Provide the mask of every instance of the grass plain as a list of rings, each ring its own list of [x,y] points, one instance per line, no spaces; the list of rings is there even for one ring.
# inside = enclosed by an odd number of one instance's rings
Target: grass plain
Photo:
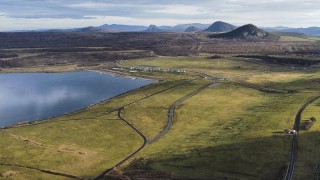
[[[288,66],[270,65],[250,61],[246,59],[228,56],[218,59],[211,59],[207,57],[160,57],[121,61],[121,65],[125,67],[138,66],[154,66],[163,68],[188,70],[189,74],[175,74],[160,72],[137,71],[130,74],[146,75],[162,77],[167,80],[158,82],[98,104],[79,112],[52,119],[37,122],[31,125],[1,130],[0,135],[0,158],[0,178],[14,171],[13,179],[25,179],[34,176],[44,179],[53,177],[59,179],[64,177],[52,175],[24,168],[3,165],[10,163],[58,171],[86,178],[93,178],[104,170],[113,166],[139,147],[143,142],[140,136],[117,117],[117,112],[107,113],[125,105],[123,116],[150,138],[156,136],[166,123],[169,108],[171,104],[181,97],[210,82],[210,78],[200,79],[196,72],[204,72],[221,78],[228,77],[234,80],[269,87],[295,91],[291,94],[277,93],[269,93],[231,83],[226,80],[219,80],[215,86],[208,88],[184,102],[176,108],[173,127],[162,139],[147,146],[132,159],[120,167],[124,174],[133,178],[159,177],[166,178],[217,179],[281,179],[286,168],[290,153],[291,135],[283,135],[283,129],[292,127],[296,113],[302,104],[312,97],[319,95],[320,85],[318,81],[320,76],[318,69],[312,70],[301,70],[290,71]],[[309,178],[315,167],[317,151],[315,145],[318,141],[316,135],[320,126],[316,123],[309,131],[301,132],[296,175],[297,179]],[[304,113],[302,118],[319,117],[319,100],[308,107]],[[161,91],[180,84],[182,85],[166,91]],[[197,79],[188,83],[182,84],[192,79]]]

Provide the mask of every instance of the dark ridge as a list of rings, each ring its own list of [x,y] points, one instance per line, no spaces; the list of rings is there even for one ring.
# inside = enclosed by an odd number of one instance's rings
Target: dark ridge
[[[200,31],[200,29],[194,26],[192,26],[188,27],[185,31],[186,32],[195,32]]]
[[[4,61],[0,60],[0,68],[6,68],[15,67],[15,64],[11,63],[13,62]]]
[[[0,51],[0,59],[5,58],[11,58],[18,57],[18,55],[16,54],[11,54],[1,53]]]
[[[293,32],[275,32],[273,33],[281,36],[287,36],[296,37],[305,38],[309,37],[309,36],[303,33]]]
[[[111,32],[110,30],[104,29],[97,27],[90,26],[88,27],[75,29],[72,31],[77,32]]]
[[[232,31],[236,29],[236,26],[235,26],[231,24],[220,21],[218,21],[214,23],[206,29],[203,31],[208,32],[228,32]]]
[[[239,57],[257,59],[262,60],[264,63],[273,64],[287,65],[304,66],[309,66],[313,65],[318,64],[320,63],[320,60],[313,60],[301,58],[295,58],[277,57],[268,56],[252,55],[239,55],[234,57]]]
[[[229,39],[248,40],[261,40],[274,41],[278,41],[280,38],[280,36],[272,33],[270,33],[258,28],[255,26],[251,24],[249,24],[240,27],[230,32],[218,34],[210,35],[211,38],[220,38]]]

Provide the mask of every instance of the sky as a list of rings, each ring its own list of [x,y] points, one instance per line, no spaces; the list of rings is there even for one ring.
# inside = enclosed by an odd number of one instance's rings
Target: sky
[[[90,26],[99,26],[105,24],[118,24],[141,25],[147,26],[151,24],[159,25],[172,25],[188,23],[203,23],[210,24],[216,21],[224,21],[238,26],[250,23],[263,27],[274,27],[278,26],[295,27],[301,27],[320,26],[320,4],[319,0],[182,0],[82,0],[0,0],[0,31],[42,29],[83,27]]]

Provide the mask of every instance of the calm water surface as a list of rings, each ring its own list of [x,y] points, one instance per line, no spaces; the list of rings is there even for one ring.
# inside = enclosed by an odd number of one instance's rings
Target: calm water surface
[[[114,77],[111,75],[101,74],[94,72],[83,71],[79,72],[57,73],[0,73],[0,127],[4,127],[12,125],[18,122],[31,121],[43,119],[60,115],[81,109],[87,106],[128,91],[152,83],[152,81],[148,80],[124,78],[125,77]]]

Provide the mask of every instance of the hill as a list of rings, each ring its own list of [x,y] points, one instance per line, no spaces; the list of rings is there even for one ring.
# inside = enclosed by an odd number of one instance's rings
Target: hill
[[[194,26],[190,26],[184,31],[187,32],[195,32],[200,31],[200,29]]]
[[[216,21],[218,22],[215,22],[210,26],[206,29],[203,31],[208,32],[228,32],[236,29],[236,26],[235,26],[231,24],[220,21]]]
[[[143,31],[146,32],[163,32],[166,30],[161,29],[155,25],[151,25],[145,30]]]
[[[210,35],[210,37],[215,38],[233,39],[250,40],[267,40],[272,41],[279,40],[280,36],[272,33],[270,33],[258,28],[255,26],[251,24],[247,24],[247,25],[242,26],[230,32],[219,34]]]

